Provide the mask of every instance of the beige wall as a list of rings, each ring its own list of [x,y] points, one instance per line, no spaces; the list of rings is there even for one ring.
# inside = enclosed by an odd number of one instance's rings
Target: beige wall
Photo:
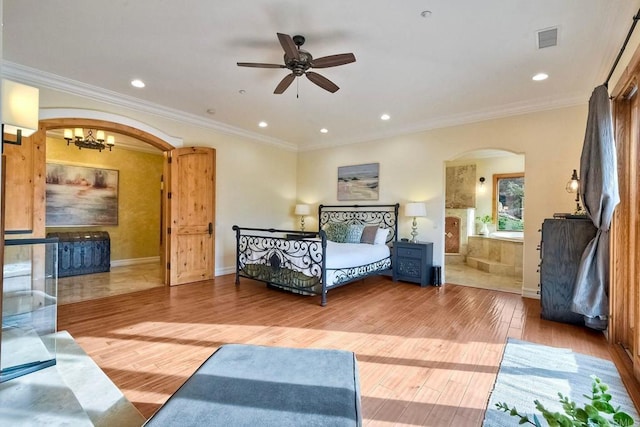
[[[440,129],[341,147],[298,153],[298,199],[311,204],[336,202],[336,178],[338,166],[375,162],[380,162],[380,203],[406,203],[410,201],[426,201],[428,218],[419,219],[419,240],[434,241],[434,263],[443,266],[444,254],[444,193],[445,163],[473,150],[484,149],[499,149],[525,155],[526,187],[524,274],[523,290],[526,295],[535,296],[539,282],[537,270],[539,255],[537,249],[540,239],[539,229],[543,220],[552,216],[554,212],[569,212],[573,207],[573,199],[564,189],[572,169],[578,166],[586,122],[587,105],[511,117]],[[410,218],[400,217],[399,237],[408,237],[410,230]],[[310,228],[316,227],[315,218],[309,218]]]
[[[118,226],[80,227],[67,228],[61,227],[47,228],[47,232],[98,230],[108,232],[111,240],[111,261],[130,260],[139,258],[158,257],[160,241],[160,182],[163,171],[163,157],[160,152],[154,154],[122,149],[117,146],[110,152],[85,149],[80,150],[73,146],[68,147],[65,140],[47,137],[47,161],[119,170],[118,207]]]

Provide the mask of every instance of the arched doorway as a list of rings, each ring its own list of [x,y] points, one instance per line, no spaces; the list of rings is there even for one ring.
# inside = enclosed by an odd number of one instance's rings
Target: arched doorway
[[[483,149],[464,153],[445,162],[446,175],[445,182],[445,271],[447,282],[457,284],[518,293],[522,293],[523,257],[523,229],[512,232],[505,230],[507,222],[510,225],[518,221],[521,226],[525,206],[507,206],[502,184],[500,178],[517,174],[524,180],[524,155],[493,149]],[[515,184],[508,186],[512,192],[518,189],[524,190],[524,184],[519,187]],[[508,200],[513,201],[514,197],[508,194]],[[524,193],[519,200],[524,201]]]
[[[21,238],[43,238],[46,234],[46,170],[47,132],[57,131],[61,140],[62,129],[79,127],[98,129],[129,137],[155,148],[163,153],[163,185],[164,195],[160,198],[162,202],[161,215],[163,226],[159,227],[162,240],[160,255],[165,284],[175,285],[213,279],[215,268],[215,237],[213,225],[215,221],[215,149],[208,147],[182,147],[182,140],[165,134],[147,125],[125,117],[88,110],[58,109],[45,109],[40,112],[39,130],[23,141],[23,146],[7,147],[11,164],[8,168],[16,174],[6,181],[7,186],[6,199],[11,200],[12,216],[15,220],[14,234]],[[202,191],[192,192],[190,185],[197,187]]]
[[[63,231],[82,232],[96,231],[101,227],[46,228],[46,184],[45,180],[48,158],[47,144],[55,144],[49,150],[58,145],[64,147],[65,143],[62,139],[62,129],[69,128],[99,129],[117,136],[119,141],[125,138],[137,141],[139,145],[148,147],[156,155],[146,154],[147,159],[153,157],[155,171],[151,188],[156,190],[152,209],[148,206],[141,210],[147,216],[151,212],[154,230],[148,230],[147,234],[153,233],[154,245],[155,265],[153,265],[155,283],[137,283],[138,287],[166,284],[167,280],[165,269],[160,266],[166,265],[165,240],[162,231],[162,223],[168,220],[168,211],[162,207],[164,196],[156,193],[165,172],[167,155],[174,149],[173,143],[182,143],[179,139],[164,136],[161,132],[142,124],[138,127],[135,121],[115,115],[83,110],[44,110],[41,116],[48,117],[40,120],[38,132],[25,139],[22,146],[5,146],[9,175],[7,179],[6,195],[10,208],[7,214],[7,229],[12,238],[43,237],[49,232]],[[91,282],[103,280],[93,288],[99,297],[136,289],[135,280],[128,276],[126,286],[116,277],[109,275],[110,283],[105,284],[105,274],[96,274],[88,276],[77,276],[64,279]],[[133,165],[119,167],[114,154],[124,157],[130,157],[129,151],[119,144],[112,153],[100,153],[96,150],[81,150],[87,160],[82,160],[78,165],[88,167],[98,165],[118,170],[123,168],[134,169]],[[124,240],[112,231],[119,228],[124,234],[123,217],[136,215],[124,212],[131,209],[131,202],[128,207],[121,205],[117,226],[111,228],[111,235],[119,244]],[[75,295],[68,295],[68,302],[75,302],[79,298],[92,297],[88,287],[71,286]],[[60,159],[68,165],[78,161],[76,156],[79,151],[72,144]],[[149,265],[134,268],[138,272],[149,270]],[[133,262],[145,260],[138,257],[124,257]],[[119,264],[117,258],[112,267],[126,264],[127,259]],[[74,113],[81,117],[56,117]],[[109,120],[91,116],[106,116]],[[105,159],[112,164],[106,166]],[[126,178],[131,174],[120,174]],[[116,122],[111,120],[123,121],[127,123]],[[136,228],[131,223],[129,228]],[[140,203],[147,199],[142,197]],[[170,139],[171,143],[162,138]],[[99,292],[108,292],[103,295]]]

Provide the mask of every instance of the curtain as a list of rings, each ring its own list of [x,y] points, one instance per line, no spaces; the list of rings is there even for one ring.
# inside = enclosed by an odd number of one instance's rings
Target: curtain
[[[575,283],[572,304],[572,311],[583,315],[586,326],[600,330],[607,329],[609,310],[608,292],[609,280],[609,230],[614,210],[619,201],[616,154],[610,101],[606,85],[601,85],[594,89],[589,102],[589,110],[584,143],[580,163],[580,193],[586,213],[598,230],[594,239],[588,244],[583,253]]]

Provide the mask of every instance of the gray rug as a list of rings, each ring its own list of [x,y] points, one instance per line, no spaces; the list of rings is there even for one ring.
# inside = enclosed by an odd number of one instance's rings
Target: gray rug
[[[345,351],[317,349],[301,349],[232,344],[228,344],[219,348],[144,425],[163,427],[171,426],[278,427],[357,427],[362,423],[357,363],[354,353]]]
[[[582,394],[590,394],[592,381],[590,375],[595,375],[610,387],[613,407],[619,406],[636,420],[636,425],[640,419],[613,363],[609,361],[577,353],[565,348],[556,348],[513,339],[509,338],[507,343],[494,388],[490,396],[483,426],[490,427],[513,426],[518,425],[519,419],[496,409],[495,403],[506,402],[511,407],[515,406],[521,414],[537,414],[542,424],[548,425],[535,409],[534,399],[538,399],[547,409],[563,413],[562,407],[558,401],[558,391],[569,397],[581,407],[588,401]]]

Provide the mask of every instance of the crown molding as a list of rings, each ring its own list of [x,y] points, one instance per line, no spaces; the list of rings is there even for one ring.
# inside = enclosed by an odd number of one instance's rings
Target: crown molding
[[[50,89],[125,108],[144,113],[152,114],[156,116],[212,130],[226,134],[242,137],[276,146],[283,149],[294,151],[299,150],[295,144],[248,131],[209,119],[119,93],[50,73],[8,61],[3,60],[1,65],[3,77],[9,78],[25,84]]]
[[[312,151],[390,138],[444,128],[509,117],[583,105],[588,104],[588,96],[574,96],[560,100],[543,100],[543,101],[508,104],[495,109],[478,111],[467,113],[434,118],[415,125],[391,129],[385,132],[365,135],[360,137],[333,141],[325,143],[315,144],[300,147],[298,151]]]

